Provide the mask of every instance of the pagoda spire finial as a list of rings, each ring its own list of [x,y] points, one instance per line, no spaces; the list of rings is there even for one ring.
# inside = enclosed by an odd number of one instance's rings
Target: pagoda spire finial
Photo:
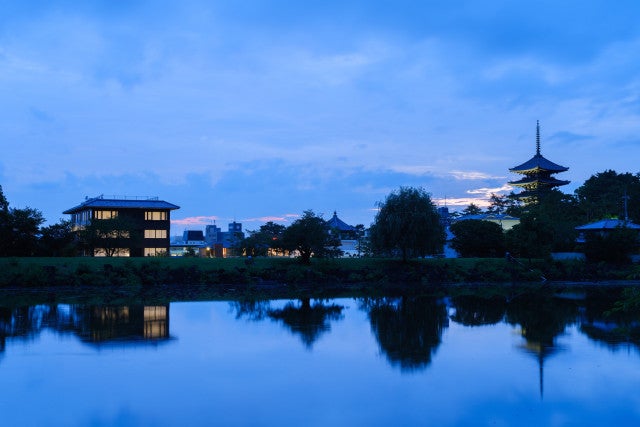
[[[536,139],[536,155],[539,156],[540,156],[540,129],[539,120],[537,120]]]

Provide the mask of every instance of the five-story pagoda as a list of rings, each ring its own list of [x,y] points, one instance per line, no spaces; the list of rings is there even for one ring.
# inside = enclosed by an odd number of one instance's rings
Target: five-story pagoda
[[[536,144],[536,154],[530,159],[522,164],[509,169],[511,172],[524,175],[520,180],[510,182],[508,184],[525,189],[516,196],[526,204],[537,203],[541,195],[553,188],[568,184],[571,181],[559,180],[552,176],[554,174],[567,171],[568,167],[561,166],[547,159],[541,155],[540,148],[540,127],[537,121]]]

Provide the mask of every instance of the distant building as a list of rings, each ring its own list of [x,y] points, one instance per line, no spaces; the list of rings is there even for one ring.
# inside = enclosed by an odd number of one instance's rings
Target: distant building
[[[101,195],[93,198],[88,198],[80,204],[63,212],[71,216],[71,221],[75,230],[79,231],[98,221],[121,219],[120,225],[127,228],[124,232],[115,234],[107,232],[97,236],[92,242],[87,242],[84,252],[84,256],[128,256],[135,257],[165,255],[169,253],[170,239],[170,214],[172,210],[180,209],[177,205],[155,198],[107,196]]]
[[[205,239],[207,244],[212,245],[218,244],[227,249],[236,246],[245,236],[242,230],[242,224],[235,221],[228,224],[228,231],[224,232],[218,227],[214,225],[207,225],[205,231]]]
[[[222,231],[221,228],[215,225],[207,225],[204,232],[201,230],[185,230],[181,241],[179,238],[174,240],[171,244],[171,256],[185,256],[192,248],[196,255],[204,257],[215,257],[219,258],[226,257],[233,255],[233,249],[243,240],[245,236],[242,230],[242,224],[235,221],[228,224],[228,231]]]
[[[509,182],[510,185],[523,188],[523,191],[516,196],[526,204],[537,203],[541,195],[554,188],[568,184],[571,181],[559,180],[552,176],[570,169],[552,162],[541,155],[540,146],[540,129],[539,122],[537,122],[536,143],[536,154],[530,159],[524,163],[509,169],[511,172],[523,175],[521,179]]]
[[[185,230],[183,233],[183,242],[189,244],[204,244],[205,242],[205,238],[204,234],[202,230]]]
[[[336,211],[334,211],[332,218],[326,221],[327,226],[335,233],[337,234],[340,240],[341,244],[339,248],[343,253],[343,255],[348,257],[361,256],[361,240],[365,236],[359,236],[356,227],[349,225],[338,217]]]

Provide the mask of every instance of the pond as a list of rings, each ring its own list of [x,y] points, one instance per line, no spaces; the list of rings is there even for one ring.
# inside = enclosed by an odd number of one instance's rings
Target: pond
[[[564,298],[538,293],[510,296],[405,297],[242,301],[171,302],[158,305],[100,305],[58,304],[0,307],[0,415],[3,425],[38,426],[235,426],[332,425],[535,426],[640,425],[640,358],[637,320],[605,316],[606,307],[597,298],[581,295]]]

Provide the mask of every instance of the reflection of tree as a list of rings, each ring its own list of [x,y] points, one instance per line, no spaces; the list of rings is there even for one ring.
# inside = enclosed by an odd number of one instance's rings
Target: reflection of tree
[[[540,394],[543,395],[543,366],[545,359],[562,349],[556,344],[556,338],[565,332],[566,327],[576,322],[578,317],[578,306],[570,301],[554,298],[552,293],[540,291],[519,295],[510,302],[507,308],[506,321],[513,325],[520,325],[520,332],[525,341],[521,348],[526,352],[535,356],[538,361],[539,367]]]
[[[69,330],[70,321],[66,312],[60,311],[56,305],[35,305],[37,306],[7,307],[0,307],[0,352],[4,351],[6,343],[6,338],[16,338],[24,340],[34,339],[43,329],[48,328],[56,330],[60,332],[65,332]]]
[[[583,318],[579,329],[591,339],[602,343],[612,350],[618,349],[621,345],[628,344],[634,345],[636,348],[640,348],[640,314],[635,310],[625,310],[617,309],[620,303],[616,301],[624,296],[610,290],[606,296],[595,292],[587,296]]]
[[[285,325],[291,329],[292,333],[299,334],[306,347],[310,349],[315,341],[325,332],[330,330],[330,322],[343,319],[342,311],[344,307],[336,304],[326,305],[320,301],[315,301],[312,306],[309,298],[300,299],[300,304],[288,303],[281,309],[272,309],[268,310],[268,315],[272,320],[281,321]]]
[[[365,301],[363,307],[367,310],[372,329],[382,351],[392,365],[399,365],[402,371],[408,371],[426,368],[430,364],[432,356],[441,342],[441,338],[444,328],[448,326],[448,319],[445,305],[430,297],[403,297],[401,298],[386,298]]]
[[[232,310],[235,311],[237,320],[243,318],[243,317],[251,321],[259,321],[263,320],[268,316],[271,309],[269,300],[250,300],[231,301],[229,304]]]
[[[497,296],[489,298],[485,298],[473,295],[464,295],[453,298],[453,304],[455,308],[455,313],[450,319],[465,326],[474,326],[495,324],[503,320],[506,308],[506,298]]]

